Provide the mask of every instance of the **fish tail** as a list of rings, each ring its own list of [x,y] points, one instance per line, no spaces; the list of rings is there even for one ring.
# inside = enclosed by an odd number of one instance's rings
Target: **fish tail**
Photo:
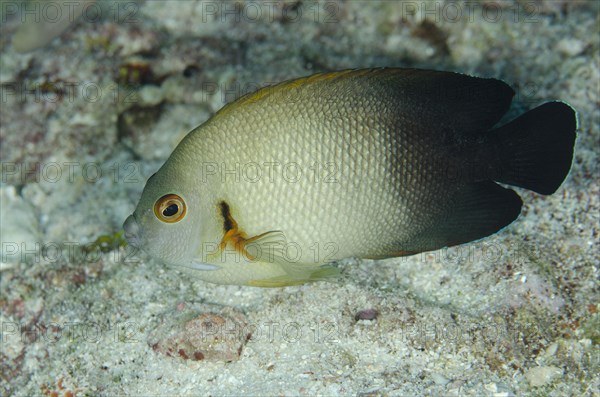
[[[491,132],[490,136],[494,142],[488,142],[497,154],[496,158],[498,162],[499,174],[494,180],[503,183],[524,188],[546,195],[554,193],[566,178],[571,166],[577,126],[576,114],[573,108],[562,102],[549,102],[531,110],[505,125]]]

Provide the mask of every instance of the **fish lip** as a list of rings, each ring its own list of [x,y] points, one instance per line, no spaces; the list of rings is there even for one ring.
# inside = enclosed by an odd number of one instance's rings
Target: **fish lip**
[[[125,238],[130,245],[136,248],[141,248],[141,239],[139,235],[140,231],[140,227],[133,214],[130,214],[127,218],[123,224],[124,234]]]

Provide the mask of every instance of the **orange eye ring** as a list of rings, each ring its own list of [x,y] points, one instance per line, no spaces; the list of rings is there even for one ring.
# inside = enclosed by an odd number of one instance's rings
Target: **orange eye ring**
[[[157,218],[163,222],[168,223],[174,223],[179,221],[185,217],[186,213],[186,205],[184,200],[179,196],[175,194],[167,194],[158,199],[154,205],[154,213]]]

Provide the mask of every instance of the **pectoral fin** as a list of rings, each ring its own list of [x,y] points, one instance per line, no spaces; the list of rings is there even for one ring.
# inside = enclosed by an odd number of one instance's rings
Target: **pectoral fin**
[[[260,260],[270,262],[277,261],[282,255],[282,250],[286,240],[282,231],[269,231],[253,236],[249,236],[241,229],[231,213],[229,205],[224,201],[219,202],[222,218],[223,216],[224,234],[219,246],[220,253],[222,252],[229,246],[242,255],[250,261]]]
[[[241,230],[236,228],[229,231],[224,235],[219,247],[221,252],[228,246],[232,247],[235,251],[243,255],[250,261],[262,260],[272,262],[281,257],[281,249],[285,240],[283,233],[279,231],[269,231],[256,236],[248,237],[246,233]]]

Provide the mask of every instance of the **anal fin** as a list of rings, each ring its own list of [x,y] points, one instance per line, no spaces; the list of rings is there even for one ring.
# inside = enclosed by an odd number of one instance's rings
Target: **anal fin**
[[[496,232],[513,222],[520,213],[522,202],[517,193],[510,189],[506,189],[491,181],[487,181],[468,185],[456,192],[451,201],[452,203],[447,214],[439,218],[432,225],[402,247],[403,250],[423,252],[461,244],[480,239]]]

